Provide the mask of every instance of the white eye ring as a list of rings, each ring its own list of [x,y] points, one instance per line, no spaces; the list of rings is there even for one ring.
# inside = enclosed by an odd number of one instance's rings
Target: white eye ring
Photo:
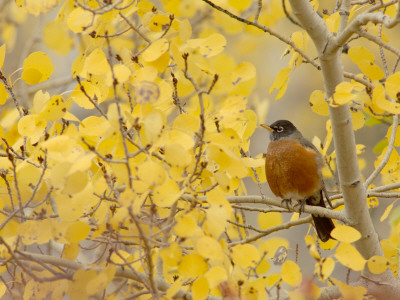
[[[276,131],[279,132],[283,132],[284,128],[282,126],[278,126]]]

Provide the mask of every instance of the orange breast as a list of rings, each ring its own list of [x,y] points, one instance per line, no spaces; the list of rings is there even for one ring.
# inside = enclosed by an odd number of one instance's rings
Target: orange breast
[[[321,180],[319,170],[321,166],[321,159],[320,154],[309,148],[303,148],[298,140],[287,139],[277,141],[273,141],[269,144],[266,156],[265,168],[266,172],[266,177],[271,190],[275,195],[284,199],[301,199],[305,197],[313,195],[317,190],[321,189]]]

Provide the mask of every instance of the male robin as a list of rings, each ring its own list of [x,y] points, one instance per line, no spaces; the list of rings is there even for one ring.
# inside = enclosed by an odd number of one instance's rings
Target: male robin
[[[323,165],[323,160],[322,156],[313,144],[302,136],[300,132],[290,121],[284,120],[279,120],[270,125],[260,125],[264,128],[270,131],[270,142],[267,151],[265,165],[266,176],[270,189],[276,196],[281,198],[288,203],[293,199],[298,200],[301,206],[305,204],[317,206],[326,207],[323,198],[323,190],[331,206],[324,184],[320,170]],[[331,219],[326,217],[313,216],[314,225],[320,239],[324,242],[331,238],[330,233],[334,229],[334,225]]]

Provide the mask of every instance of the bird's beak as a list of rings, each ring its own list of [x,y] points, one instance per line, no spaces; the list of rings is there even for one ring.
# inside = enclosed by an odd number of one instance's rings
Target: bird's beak
[[[270,126],[263,124],[260,125],[260,126],[270,131],[274,131],[273,128],[270,127]]]

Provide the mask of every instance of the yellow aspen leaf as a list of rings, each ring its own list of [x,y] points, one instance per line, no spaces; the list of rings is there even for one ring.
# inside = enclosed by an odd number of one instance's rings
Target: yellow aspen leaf
[[[89,296],[86,290],[88,282],[94,278],[96,277],[97,273],[95,270],[91,269],[92,270],[78,269],[74,274],[70,285],[69,286],[67,294],[71,299],[80,299],[85,298],[85,299],[89,298]]]
[[[82,171],[78,171],[68,176],[65,182],[65,184],[63,190],[64,193],[71,195],[81,192],[87,185],[88,184],[90,179],[88,173]]]
[[[343,224],[339,224],[338,223],[331,233],[332,237],[341,242],[347,243],[351,243],[356,241],[360,239],[362,237],[361,236],[360,232],[352,227]]]
[[[217,238],[224,232],[226,228],[228,215],[226,209],[221,205],[211,205],[206,214],[207,215],[206,219],[206,223],[207,231],[209,234],[215,238]]]
[[[234,8],[240,11],[242,11],[248,8],[252,2],[252,0],[228,0],[228,4]]]
[[[88,74],[84,73],[83,75],[83,71],[86,59],[87,54],[84,52],[79,55],[77,55],[73,63],[72,62],[71,71],[72,77],[74,78],[78,76],[80,76],[84,77]]]
[[[282,238],[276,237],[274,237],[262,242],[259,247],[259,252],[266,255],[266,258],[268,258],[272,259],[275,255],[275,254],[280,247],[289,248],[289,244],[288,240]]]
[[[389,266],[389,262],[388,261],[385,257],[379,256],[374,256],[370,258],[369,258],[367,262],[368,268],[373,274],[380,274],[386,271]]]
[[[364,126],[365,122],[365,117],[364,113],[360,110],[356,110],[358,111],[351,111],[352,120],[353,126],[353,130],[355,131],[362,128]]]
[[[74,45],[74,41],[72,37],[69,33],[68,28],[62,23],[52,22],[48,22],[45,26],[43,30],[43,40],[46,45],[56,53],[61,55],[65,55],[69,53]]]
[[[82,81],[81,85],[85,92],[86,93],[82,92],[81,88],[78,84],[75,88],[71,96],[74,102],[81,107],[87,109],[91,109],[95,108],[88,98],[88,95],[92,101],[98,104],[102,102],[103,100],[103,96],[101,90],[95,85],[87,81]]]
[[[282,217],[281,213],[277,212],[269,212],[267,213],[259,213],[257,218],[258,224],[261,229],[264,229],[279,225],[282,223]]]
[[[311,93],[309,101],[311,109],[316,113],[320,115],[325,116],[329,115],[329,107],[328,103],[325,99],[325,95],[323,91],[319,90],[315,90]]]
[[[18,125],[18,131],[21,136],[26,136],[30,138],[32,144],[37,143],[40,138],[43,134],[47,125],[47,123],[39,119],[37,115],[26,115],[19,120]]]
[[[182,130],[191,132],[195,132],[199,130],[200,122],[200,118],[192,114],[179,114],[175,119],[173,125],[174,128]]]
[[[119,250],[118,253],[113,252],[111,256],[111,261],[116,264],[126,264],[126,262],[132,262],[134,259],[134,255],[123,250]]]
[[[210,289],[211,288],[212,289],[219,286],[219,284],[228,280],[228,275],[226,269],[220,266],[214,266],[205,273],[204,276],[208,281]]]
[[[400,163],[400,157],[396,149],[393,149],[388,161],[384,168],[382,169],[381,174],[387,174],[392,173],[395,169],[396,171]],[[380,164],[385,155],[387,146],[377,158],[374,163],[375,168]]]
[[[166,248],[162,248],[160,251],[160,256],[165,264],[169,265],[170,266],[177,266],[179,261],[181,260],[182,254],[182,250],[178,243],[177,242],[173,242],[170,246]]]
[[[105,135],[108,130],[109,130],[111,126],[110,122],[103,117],[90,116],[82,120],[82,121],[79,126],[79,131],[82,136],[100,136],[98,137]]]
[[[160,14],[156,14],[151,20],[148,26],[148,28],[152,31],[157,32],[164,31],[167,27],[170,22],[170,18],[168,16]]]
[[[383,78],[384,78],[385,75],[381,68],[374,63],[373,62],[365,61],[360,61],[358,64],[358,66],[363,73],[369,78],[372,80],[379,80]]]
[[[268,260],[267,259],[263,259],[258,265],[256,268],[256,273],[259,274],[264,274],[268,272],[270,270],[271,266]]]
[[[275,100],[277,100],[279,99],[285,94],[289,80],[289,74],[291,70],[290,68],[285,68],[281,69],[276,77],[274,82],[270,88],[269,92],[271,95],[271,93],[274,89],[278,90],[278,94],[276,95]]]
[[[110,66],[107,60],[106,56],[102,50],[98,48],[96,48],[87,56],[85,61],[84,68],[88,74],[99,75],[103,75],[109,72],[110,72]]]
[[[380,219],[380,222],[384,222],[382,221],[386,220],[390,213],[393,208],[394,203],[391,203],[391,204],[387,206],[385,210]]]
[[[201,256],[197,254],[190,254],[183,257],[178,267],[178,271],[182,276],[191,278],[203,275],[208,269],[208,265],[204,258]]]
[[[260,258],[259,252],[255,246],[251,244],[242,244],[234,246],[231,250],[231,254],[233,262],[238,265],[244,269],[254,266],[259,262]]]
[[[247,81],[254,78],[256,75],[256,70],[253,64],[249,62],[242,62],[233,70],[231,79],[233,85],[237,85],[239,83]]]
[[[191,214],[190,214],[179,217],[177,220],[177,224],[174,226],[174,230],[175,234],[181,237],[189,237],[193,235],[198,227],[197,224],[195,217]]]
[[[158,111],[154,111],[146,116],[143,122],[144,128],[144,132],[146,140],[149,143],[154,143],[158,138],[164,125],[164,117],[162,113]]]
[[[0,298],[4,295],[7,290],[7,286],[3,283],[5,282],[1,282],[0,285]]]
[[[169,47],[169,43],[167,39],[162,38],[162,39],[157,40],[154,42],[143,52],[142,57],[144,61],[149,62],[154,61],[157,59],[167,51]]]
[[[79,202],[79,200],[74,197],[72,198],[67,195],[63,194],[55,196],[55,200],[56,206],[59,213],[60,219],[64,221],[75,221],[81,217],[83,213],[84,209]]]
[[[167,144],[164,149],[165,160],[171,165],[179,168],[184,167],[190,164],[192,160],[192,156],[190,154],[182,145],[178,144]]]
[[[300,268],[295,262],[289,260],[285,262],[284,262],[281,268],[281,272],[282,280],[286,283],[294,287],[298,286],[301,283],[302,279],[302,274]]]
[[[196,251],[202,256],[207,259],[211,259],[222,260],[224,256],[224,254],[221,246],[218,242],[218,241],[212,238],[207,236],[203,236],[198,239],[195,246]]]
[[[336,12],[330,15],[325,17],[324,19],[328,28],[329,31],[332,32],[337,32],[338,30],[340,18],[339,12]]]
[[[165,182],[158,186],[154,188],[153,194],[153,198],[154,204],[158,206],[159,207],[169,207],[182,195],[184,191],[179,189],[179,187],[177,183],[173,180],[166,180]]]
[[[192,295],[193,300],[206,300],[208,296],[209,292],[209,285],[208,281],[205,277],[201,276],[194,281],[194,282],[191,287]]]
[[[3,83],[1,81],[0,86],[0,105],[6,104],[5,103],[6,101],[9,96]]]
[[[138,169],[137,174],[139,178],[141,180],[149,185],[160,185],[165,182],[166,176],[166,172],[163,167],[159,164],[149,159],[142,164],[138,166]]]
[[[353,93],[352,95],[353,85],[349,82],[345,82],[345,81],[338,84],[335,89],[335,92],[332,98],[333,99],[331,104],[334,105],[342,105],[347,103],[351,101],[356,97]]]
[[[86,239],[89,234],[91,229],[89,225],[88,224],[81,221],[76,221],[69,226],[65,234],[65,238],[71,243],[78,243]]]
[[[72,261],[76,259],[80,252],[80,248],[79,243],[70,243],[72,244],[68,244],[64,245],[63,253],[62,254],[62,258],[72,260]]]
[[[21,77],[27,84],[32,85],[45,81],[50,77],[54,68],[49,57],[45,53],[41,52],[34,52],[25,59],[23,63],[23,71]]]
[[[365,61],[372,62],[376,59],[375,58],[371,51],[370,52],[367,48],[360,46],[354,46],[356,47],[351,47],[348,52],[348,55],[351,60],[355,63],[357,64],[361,61]]]
[[[192,39],[187,42],[188,46],[192,48],[199,48],[199,53],[203,56],[207,58],[212,57],[222,52],[224,49],[226,45],[226,40],[224,36],[218,33],[214,33],[206,38]]]
[[[42,13],[47,13],[58,6],[60,4],[61,0],[16,0],[16,4],[30,14],[37,16]]]
[[[364,268],[366,261],[354,246],[350,244],[341,242],[339,245],[336,249],[335,256],[338,261],[344,266],[355,271],[360,271]]]
[[[317,260],[320,260],[320,255],[316,246],[315,240],[314,240],[312,236],[308,235],[306,236],[305,237],[305,242],[311,256]]]
[[[167,290],[166,293],[165,297],[168,299],[172,299],[175,295],[180,289],[182,287],[183,281],[181,278],[179,278],[173,282]]]
[[[315,265],[315,273],[319,275],[319,278],[323,281],[324,281],[330,277],[334,270],[335,266],[335,261],[330,257],[326,258],[325,258]]]
[[[66,111],[66,105],[61,95],[55,95],[49,99],[46,104],[46,105],[39,115],[38,118],[43,120],[46,121],[56,121],[62,118],[64,115]]]
[[[122,64],[118,64],[113,66],[113,72],[116,80],[119,85],[128,81],[131,75],[131,70],[126,66]],[[113,84],[113,79],[112,72],[107,72],[106,75],[106,85],[108,86],[112,86]]]
[[[148,104],[146,103],[152,104],[156,103],[160,96],[160,90],[159,85],[153,82],[149,81],[140,81],[136,83],[135,82],[134,89],[135,101],[139,104]]]
[[[394,145],[395,147],[399,147],[400,145],[400,128],[398,128],[396,132],[395,142]],[[389,141],[392,134],[392,129],[393,125],[389,126],[389,128],[387,132],[386,137],[387,140],[385,140],[386,144],[385,146],[387,146],[387,142]]]
[[[363,297],[367,294],[367,290],[365,287],[359,286],[351,286],[344,283],[334,278],[331,278],[332,282],[338,287],[341,294],[344,299],[361,300],[366,299]]]
[[[0,46],[0,69],[2,68],[4,63],[6,51],[6,44],[4,44]]]
[[[399,95],[400,89],[400,72],[396,72],[388,77],[385,82],[385,89],[389,97],[390,97],[395,100],[399,99],[400,97],[400,93]]]
[[[80,33],[86,30],[92,24],[94,16],[89,10],[86,10],[80,7],[77,7],[70,12],[67,18],[67,24],[70,29],[75,33]]]
[[[189,38],[190,40],[190,38],[192,34],[192,27],[189,20],[187,19],[185,19],[181,21],[179,25],[179,39],[181,43],[186,43]]]

